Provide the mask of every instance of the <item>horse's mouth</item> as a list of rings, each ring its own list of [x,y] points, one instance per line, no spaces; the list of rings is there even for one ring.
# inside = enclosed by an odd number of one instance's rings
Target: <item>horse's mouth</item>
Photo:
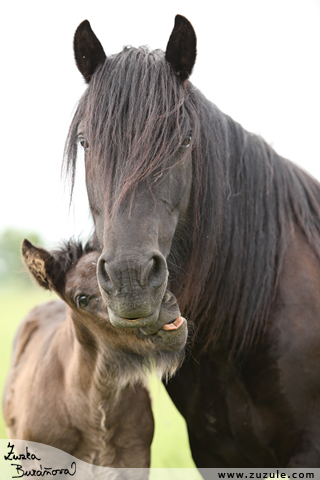
[[[164,297],[163,301],[151,314],[146,317],[126,318],[120,316],[108,308],[109,318],[112,325],[119,328],[132,328],[136,329],[138,337],[143,338],[149,337],[160,350],[171,351],[175,351],[182,350],[185,346],[187,339],[188,331],[187,322],[185,318],[181,316],[175,296],[168,291]]]
[[[185,325],[186,327],[186,320],[180,315],[178,316],[171,313],[171,315],[169,314],[160,315],[156,323],[152,325],[140,328],[140,329],[144,335],[152,335],[150,336],[157,335],[161,331],[172,332],[172,333],[177,331]]]
[[[139,329],[144,335],[156,338],[161,332],[162,337],[178,334],[183,330],[187,328],[187,322],[185,318],[181,316],[177,317],[179,318],[174,318],[168,321],[160,327],[160,325],[149,327]]]
[[[151,314],[146,317],[132,318],[126,318],[119,315],[112,310],[108,306],[109,319],[112,325],[118,328],[152,328],[152,325],[157,325],[160,312],[161,306],[160,304]]]
[[[148,335],[152,335],[158,333],[159,330],[168,330],[166,331],[172,330],[176,330],[180,328],[185,321],[185,319],[181,316],[177,317],[179,318],[174,318],[165,324],[159,329],[159,328],[154,332],[153,332],[154,328],[153,326],[152,330],[151,330],[147,328],[141,328],[141,329],[144,333]],[[123,320],[134,323],[135,322],[137,322],[141,320],[141,318],[134,318],[126,319],[128,318],[123,318]],[[153,333],[147,333],[148,331]]]

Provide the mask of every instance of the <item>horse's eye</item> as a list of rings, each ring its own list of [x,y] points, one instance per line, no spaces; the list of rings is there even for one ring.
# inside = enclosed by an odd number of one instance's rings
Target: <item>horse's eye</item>
[[[185,148],[189,147],[190,146],[192,137],[190,136],[187,137],[182,141],[181,146]]]
[[[79,142],[82,147],[85,151],[86,152],[87,152],[89,148],[89,144],[87,140],[85,138],[81,137],[80,136]]]
[[[88,306],[90,300],[90,296],[88,295],[81,295],[83,294],[76,296],[76,300],[78,308],[84,308]]]

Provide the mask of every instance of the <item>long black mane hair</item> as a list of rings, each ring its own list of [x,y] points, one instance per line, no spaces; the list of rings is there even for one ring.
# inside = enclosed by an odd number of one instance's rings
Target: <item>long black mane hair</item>
[[[231,355],[237,355],[258,338],[263,331],[274,300],[283,265],[289,231],[296,226],[301,230],[319,256],[320,210],[320,191],[318,183],[306,173],[290,162],[282,158],[261,138],[248,132],[206,99],[189,81],[182,84],[160,50],[126,47],[121,53],[107,58],[97,69],[80,101],[71,125],[66,146],[65,167],[73,182],[77,158],[79,125],[84,125],[90,152],[87,165],[87,175],[91,176],[96,168],[100,168],[101,185],[94,186],[106,190],[106,203],[117,206],[129,192],[133,194],[140,181],[146,180],[151,187],[170,167],[170,162],[186,136],[192,135],[193,181],[189,223],[175,234],[168,260],[170,275],[170,288],[178,299],[181,311],[186,317],[197,324],[205,348],[216,341],[223,330],[228,332]]]

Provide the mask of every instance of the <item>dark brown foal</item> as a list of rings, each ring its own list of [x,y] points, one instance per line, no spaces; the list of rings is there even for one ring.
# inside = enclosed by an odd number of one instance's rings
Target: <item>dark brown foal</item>
[[[60,449],[86,462],[102,466],[119,467],[148,467],[150,463],[150,447],[153,437],[154,425],[147,385],[147,372],[154,364],[161,375],[171,375],[181,360],[181,353],[174,351],[163,351],[158,335],[156,343],[152,337],[135,328],[121,329],[111,326],[106,308],[101,299],[96,276],[96,265],[99,254],[90,247],[69,242],[64,248],[51,253],[36,247],[25,239],[22,249],[24,259],[30,271],[40,285],[57,293],[62,300],[55,300],[36,307],[23,321],[15,337],[13,359],[4,394],[4,412],[9,438],[22,439],[43,443]],[[174,298],[168,293],[167,307],[174,319],[180,315]]]

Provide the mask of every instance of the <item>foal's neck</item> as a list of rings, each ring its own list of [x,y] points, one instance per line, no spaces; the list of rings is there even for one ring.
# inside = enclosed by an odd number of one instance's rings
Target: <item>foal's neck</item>
[[[117,399],[121,391],[131,383],[128,379],[123,372],[126,370],[126,363],[128,355],[120,352],[113,348],[107,341],[108,337],[105,332],[89,328],[70,308],[64,326],[64,337],[68,344],[68,349],[73,352],[70,361],[71,371],[80,386],[80,388],[89,392],[97,401]]]

